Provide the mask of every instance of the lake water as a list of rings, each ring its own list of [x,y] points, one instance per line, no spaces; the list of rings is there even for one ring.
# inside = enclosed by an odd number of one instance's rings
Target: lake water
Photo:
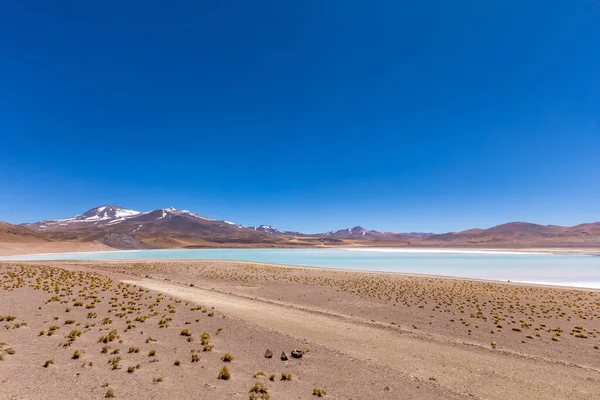
[[[6,260],[115,260],[175,258],[180,259],[220,259],[262,262],[278,264],[359,270],[413,273],[520,282],[537,283],[594,288],[600,288],[600,257],[592,255],[563,255],[532,253],[510,253],[475,251],[425,250],[399,249],[363,249],[239,249],[145,250],[27,255],[0,258]]]

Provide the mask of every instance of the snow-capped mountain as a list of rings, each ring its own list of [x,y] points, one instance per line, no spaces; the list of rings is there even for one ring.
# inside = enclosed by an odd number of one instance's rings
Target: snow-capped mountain
[[[228,221],[222,221],[211,219],[187,210],[180,210],[173,208],[163,208],[145,212],[130,210],[117,206],[100,206],[73,217],[38,222],[22,225],[32,230],[43,234],[49,238],[63,240],[99,240],[114,247],[125,248],[161,247],[185,247],[186,245],[208,247],[223,243],[244,244],[256,243],[267,245],[277,238],[269,239],[270,234],[264,230],[253,229]]]
[[[135,220],[138,221],[149,221],[179,217],[209,221],[215,221],[208,218],[192,212],[188,210],[178,210],[174,208],[166,208],[143,212],[128,209],[118,206],[100,206],[87,211],[74,217],[43,221],[30,224],[23,224],[30,228],[39,231],[47,231],[66,228],[69,229],[75,227],[101,226],[114,225],[127,221]]]
[[[255,231],[269,233],[267,234],[278,235],[284,234],[286,233],[282,231],[275,227],[268,225],[258,225],[260,226],[250,227],[250,229],[254,229]]]
[[[356,227],[333,231],[325,232],[325,236],[341,238],[365,238],[380,237],[385,235],[385,233],[380,232],[372,230],[368,230],[360,226],[354,226]]]
[[[141,221],[149,221],[165,219],[170,219],[178,217],[208,221],[215,221],[208,218],[192,212],[188,210],[178,210],[174,208],[164,208],[141,213],[137,214],[135,219]]]
[[[101,206],[90,210],[80,215],[75,217],[75,219],[96,220],[94,219],[100,220],[129,217],[140,214],[139,211],[125,209],[119,206]]]
[[[29,228],[39,231],[46,231],[58,227],[67,227],[75,224],[79,225],[86,224],[101,224],[110,223],[116,221],[120,221],[142,214],[138,211],[125,209],[119,206],[100,206],[73,217],[53,220],[47,220],[31,224],[27,224]]]
[[[38,222],[22,225],[50,239],[56,240],[87,241],[98,241],[116,248],[228,247],[250,247],[313,246],[334,243],[342,243],[344,239],[358,240],[405,241],[419,236],[416,235],[388,233],[368,230],[359,226],[352,228],[329,232],[322,234],[308,235],[296,232],[283,231],[271,225],[261,225],[249,227],[229,221],[211,219],[187,210],[180,210],[173,208],[164,208],[143,212],[116,206],[103,205],[92,209],[73,217]]]
[[[427,233],[416,233],[418,232],[408,233],[382,232],[374,230],[369,230],[359,226],[354,226],[356,227],[327,232],[319,235],[336,238],[349,239],[369,239],[382,240],[403,241],[426,237],[432,235]]]

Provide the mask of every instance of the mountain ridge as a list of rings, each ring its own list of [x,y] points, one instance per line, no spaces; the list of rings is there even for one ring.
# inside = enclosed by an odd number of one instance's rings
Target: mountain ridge
[[[506,223],[487,228],[476,228],[439,234],[414,232],[384,232],[367,229],[359,225],[349,228],[321,233],[308,234],[281,230],[271,225],[246,226],[229,221],[212,219],[190,211],[171,208],[163,208],[142,212],[112,205],[97,206],[74,217],[42,221],[17,225],[32,231],[41,237],[52,240],[98,241],[112,247],[128,249],[135,248],[169,248],[174,247],[193,248],[234,246],[259,247],[296,247],[362,245],[405,246],[464,246],[501,245],[520,246],[543,245],[600,245],[600,222],[585,223],[573,226],[543,225],[519,221]]]

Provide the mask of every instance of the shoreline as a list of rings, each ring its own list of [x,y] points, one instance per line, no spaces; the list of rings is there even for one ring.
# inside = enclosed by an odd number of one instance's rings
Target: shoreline
[[[133,263],[146,262],[151,263],[170,262],[235,262],[299,268],[308,268],[312,270],[353,271],[364,273],[387,274],[394,276],[411,276],[479,281],[529,286],[586,290],[600,290],[600,275],[590,271],[587,260],[583,262],[579,277],[562,274],[556,275],[556,270],[549,269],[545,274],[523,273],[510,268],[511,262],[510,256],[524,256],[533,262],[530,268],[538,268],[533,257],[566,256],[594,256],[589,254],[562,254],[539,252],[500,251],[496,249],[462,249],[434,248],[430,249],[384,248],[328,248],[325,249],[192,249],[207,257],[193,258],[178,257],[176,253],[182,250],[186,252],[191,250],[187,249],[124,250],[56,253],[45,253],[4,257],[0,257],[0,262],[49,262],[116,263]],[[269,256],[265,256],[264,252],[282,250],[318,250],[322,252],[335,251],[347,251],[350,258],[352,252],[364,254],[357,259],[351,258],[352,262],[335,261],[339,253],[328,260],[318,261],[319,257],[311,261],[311,255],[304,259],[290,260],[284,255],[278,260],[268,260]],[[448,271],[435,264],[428,265],[427,259],[422,266],[412,260],[403,260],[401,254],[447,255]],[[243,254],[236,259],[236,254],[225,254],[225,258],[219,258],[219,252],[228,251],[248,252],[250,250],[262,251],[255,260],[249,254]],[[137,252],[146,253],[162,252],[161,257],[134,257],[118,258],[118,254],[125,255]],[[369,266],[386,253],[390,255],[397,254],[399,259],[379,265]],[[494,264],[500,263],[495,257],[507,257],[506,263],[499,261],[509,267],[505,270],[494,269]],[[479,269],[477,256],[490,256],[489,264]],[[109,258],[85,258],[86,256],[105,253]],[[43,259],[47,256],[66,256],[58,259]],[[527,268],[529,262],[522,258],[523,268]],[[372,253],[375,258],[371,261],[366,253]],[[478,267],[472,270],[468,267]]]
[[[252,261],[248,260],[206,259],[162,258],[139,258],[137,259],[95,259],[81,260],[73,259],[51,260],[0,260],[0,265],[13,261],[28,263],[42,262],[60,265],[64,263],[79,263],[83,265],[94,264],[135,264],[144,263],[153,264],[166,263],[171,264],[190,263],[227,264],[254,265],[290,268],[296,270],[306,270],[318,273],[333,272],[349,274],[367,275],[388,276],[392,278],[404,278],[409,277],[442,280],[497,284],[529,288],[544,288],[562,290],[572,290],[600,292],[600,281],[570,281],[562,283],[551,282],[540,280],[503,280],[499,279],[470,277],[429,273],[419,273],[400,271],[392,271],[357,269],[349,269],[337,267],[328,267]]]
[[[4,255],[0,255],[0,261],[15,261],[14,257],[39,256],[43,256],[47,255],[51,256],[73,254],[123,253],[144,252],[177,251],[229,251],[233,250],[244,251],[258,250],[262,251],[275,250],[339,250],[359,252],[404,253],[415,253],[420,254],[424,253],[443,254],[495,254],[500,255],[504,254],[525,255],[545,255],[549,254],[564,255],[583,255],[600,256],[600,249],[570,248],[519,248],[517,249],[508,247],[496,248],[443,247],[378,247],[356,246],[349,246],[345,247],[315,247],[299,248],[295,247],[255,248],[221,247],[197,249],[179,248],[155,249],[130,249],[126,250],[118,249],[113,249],[85,251],[53,252],[32,252]],[[37,261],[23,259],[21,261]],[[39,261],[48,261],[46,260],[36,260]]]

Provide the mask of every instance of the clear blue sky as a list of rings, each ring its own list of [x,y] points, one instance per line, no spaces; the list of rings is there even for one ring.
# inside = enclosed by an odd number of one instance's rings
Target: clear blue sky
[[[313,232],[359,225],[378,230],[444,232],[520,220],[548,224],[573,224],[600,220],[600,0],[340,1],[46,1],[4,0],[0,17],[0,219],[14,223],[74,215],[97,205],[114,204],[141,210],[172,206],[249,225],[264,223],[286,229]]]

